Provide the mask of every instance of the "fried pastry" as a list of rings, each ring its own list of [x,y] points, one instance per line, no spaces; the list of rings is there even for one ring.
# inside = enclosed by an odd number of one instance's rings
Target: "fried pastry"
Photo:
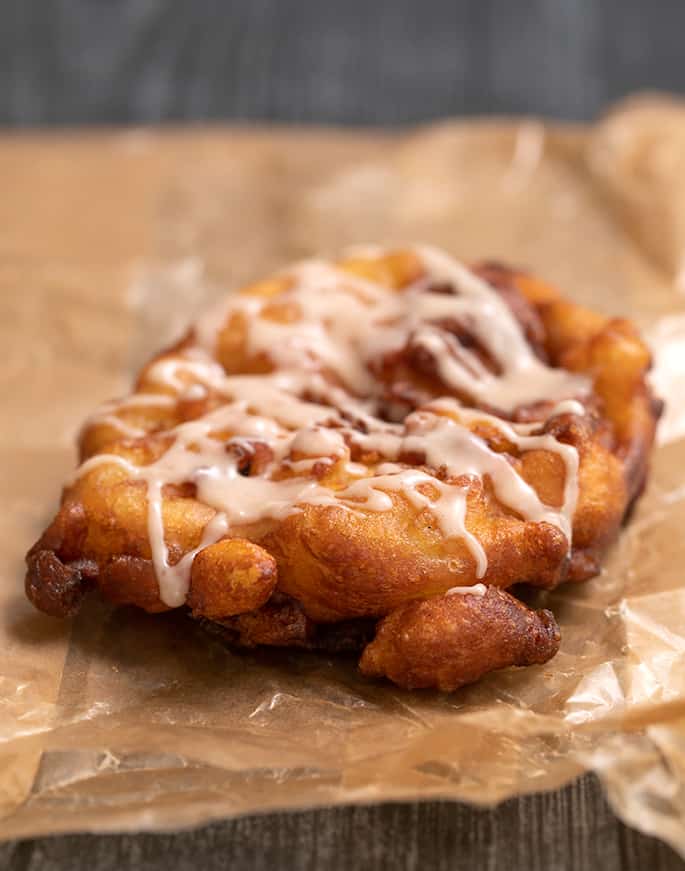
[[[564,300],[553,287],[521,271],[488,262],[468,268],[433,248],[361,249],[334,263],[316,259],[298,264],[228,297],[194,323],[183,338],[144,367],[130,396],[105,404],[87,421],[80,435],[81,464],[64,490],[58,514],[27,556],[26,594],[39,609],[56,616],[74,615],[87,591],[96,588],[108,600],[157,612],[182,607],[234,646],[265,645],[361,654],[360,671],[408,687],[456,688],[494,669],[547,662],[559,647],[559,631],[551,612],[531,610],[505,590],[521,583],[547,589],[593,577],[645,481],[660,407],[646,380],[651,355],[628,320],[607,318]]]

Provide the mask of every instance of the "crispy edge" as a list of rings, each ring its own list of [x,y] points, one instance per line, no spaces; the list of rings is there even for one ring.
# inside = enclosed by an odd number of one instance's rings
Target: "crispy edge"
[[[465,594],[447,595],[405,605],[380,621],[375,639],[366,647],[360,661],[360,672],[369,677],[387,677],[399,686],[409,689],[434,687],[442,691],[452,691],[477,680],[488,672],[511,666],[525,666],[547,662],[558,652],[560,640],[559,630],[553,614],[548,610],[533,611],[511,595],[495,587],[488,587],[485,595]]]

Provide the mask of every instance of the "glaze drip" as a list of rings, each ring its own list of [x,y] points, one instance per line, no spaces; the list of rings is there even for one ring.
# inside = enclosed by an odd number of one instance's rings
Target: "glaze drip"
[[[77,477],[102,464],[117,464],[131,480],[143,481],[147,488],[149,541],[162,601],[173,608],[185,602],[193,558],[200,549],[259,521],[279,521],[311,504],[360,513],[389,511],[399,499],[417,514],[427,512],[446,539],[461,539],[473,558],[476,579],[487,573],[487,554],[467,525],[469,488],[474,479],[488,479],[499,502],[528,522],[555,524],[571,544],[573,515],[578,491],[578,452],[542,430],[545,419],[521,425],[501,418],[522,405],[547,400],[546,419],[562,414],[584,414],[580,398],[590,389],[587,379],[548,366],[535,355],[510,309],[494,289],[443,253],[424,247],[415,250],[424,267],[420,278],[397,291],[321,261],[309,261],[285,271],[279,292],[267,297],[235,295],[193,325],[193,343],[174,354],[160,357],[145,372],[146,391],[103,407],[90,423],[107,423],[128,439],[145,438],[145,430],[126,422],[126,410],[213,399],[205,413],[165,431],[171,443],[156,460],[141,466],[118,454],[97,454],[80,466]],[[406,348],[409,341],[428,355],[446,395],[422,405],[397,422],[383,418],[380,409],[384,387],[375,374],[377,360]],[[163,486],[193,483],[197,499],[216,510],[198,547],[170,565],[163,518]],[[530,450],[552,451],[562,459],[566,472],[562,504],[547,505],[517,471],[508,454],[494,449],[473,430],[482,423],[501,435],[521,455]],[[272,370],[263,374],[228,375],[219,363],[223,329],[237,318],[243,324],[247,357],[269,359]],[[441,324],[448,318],[465,325],[494,363],[488,366],[474,350],[457,344]],[[245,460],[259,443],[262,454],[257,473]],[[466,402],[499,411],[495,414],[467,407]],[[436,292],[436,285],[449,285],[451,293]],[[327,474],[337,468],[344,473],[340,478]]]

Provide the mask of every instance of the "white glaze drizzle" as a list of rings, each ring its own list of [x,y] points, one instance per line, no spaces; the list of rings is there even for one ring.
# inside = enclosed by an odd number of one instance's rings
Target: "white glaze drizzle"
[[[572,398],[588,392],[588,380],[545,365],[533,353],[512,313],[497,293],[469,270],[434,249],[420,248],[418,252],[429,275],[402,291],[393,291],[319,261],[304,262],[285,273],[291,281],[275,300],[296,310],[298,320],[282,323],[262,315],[275,299],[232,295],[219,311],[204,316],[193,326],[196,344],[172,356],[161,357],[145,371],[146,382],[177,394],[140,393],[102,408],[89,422],[117,425],[122,434],[134,438],[142,432],[116,415],[129,406],[170,406],[180,398],[200,400],[211,391],[222,399],[218,409],[170,429],[171,444],[155,462],[139,466],[116,454],[99,454],[86,461],[77,472],[78,477],[103,464],[118,464],[130,479],[146,482],[149,540],[162,601],[173,608],[185,602],[193,557],[200,549],[230,534],[238,526],[266,519],[281,520],[307,505],[334,506],[356,512],[389,511],[398,497],[435,520],[445,538],[461,538],[474,560],[477,579],[486,576],[488,558],[481,544],[466,526],[468,478],[449,482],[458,476],[489,477],[498,500],[527,521],[552,523],[562,530],[570,545],[577,492],[578,453],[574,447],[559,442],[550,434],[534,434],[542,423],[517,424],[464,406],[454,398],[441,398],[411,414],[401,423],[389,423],[373,414],[381,388],[371,370],[372,359],[404,347],[409,337],[432,355],[445,386],[508,413],[521,404],[544,399],[558,402],[548,416],[585,413],[583,404]],[[562,506],[547,506],[502,453],[493,450],[467,426],[481,420],[498,430],[518,451],[541,450],[556,452],[566,465]],[[197,486],[197,499],[216,510],[198,546],[171,566],[164,531],[163,486],[187,482]],[[272,374],[227,376],[215,358],[221,326],[238,313],[245,319],[248,353],[268,355],[277,369]],[[497,363],[500,371],[493,374],[470,349],[459,347],[438,322],[447,317],[463,322]],[[256,441],[268,445],[269,461],[259,475],[241,475],[235,453],[228,449],[232,442],[249,449]],[[315,463],[340,461],[353,480],[342,488],[325,487],[311,473]],[[350,447],[379,455],[381,461],[368,465],[350,460]],[[419,453],[427,469],[444,470],[440,477],[402,462],[402,455]],[[450,282],[457,295],[430,291],[431,282]],[[333,386],[325,372],[333,374],[345,387]],[[273,473],[285,470],[292,476],[274,480]],[[467,590],[479,596],[482,583]],[[305,401],[302,396],[321,397],[321,402]],[[365,433],[349,423],[357,420]]]
[[[445,595],[473,595],[481,598],[487,594],[487,586],[483,582],[468,586],[456,586],[451,588],[446,591]]]

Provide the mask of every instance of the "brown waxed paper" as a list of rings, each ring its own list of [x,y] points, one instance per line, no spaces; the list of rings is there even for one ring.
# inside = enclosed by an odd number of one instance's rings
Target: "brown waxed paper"
[[[487,805],[526,792],[557,788],[587,769],[597,771],[619,816],[685,851],[685,105],[655,96],[622,104],[595,127],[545,125],[537,120],[449,122],[402,133],[240,129],[24,135],[0,137],[0,332],[3,352],[0,445],[5,509],[0,516],[3,561],[0,615],[0,836],[8,838],[77,830],[99,831],[174,828],[247,812],[341,803],[441,797]],[[84,417],[103,399],[126,392],[136,366],[176,334],[199,307],[231,288],[303,256],[334,253],[349,244],[420,242],[436,244],[465,259],[493,258],[528,267],[557,284],[573,300],[637,320],[657,354],[653,380],[668,404],[648,490],[599,578],[537,597],[555,612],[564,636],[559,654],[544,666],[502,671],[452,695],[405,691],[361,678],[353,661],[293,652],[231,653],[180,612],[159,616],[108,607],[94,596],[74,622],[60,622],[35,612],[23,597],[23,555],[55,511],[61,485],[75,466],[74,438]]]

